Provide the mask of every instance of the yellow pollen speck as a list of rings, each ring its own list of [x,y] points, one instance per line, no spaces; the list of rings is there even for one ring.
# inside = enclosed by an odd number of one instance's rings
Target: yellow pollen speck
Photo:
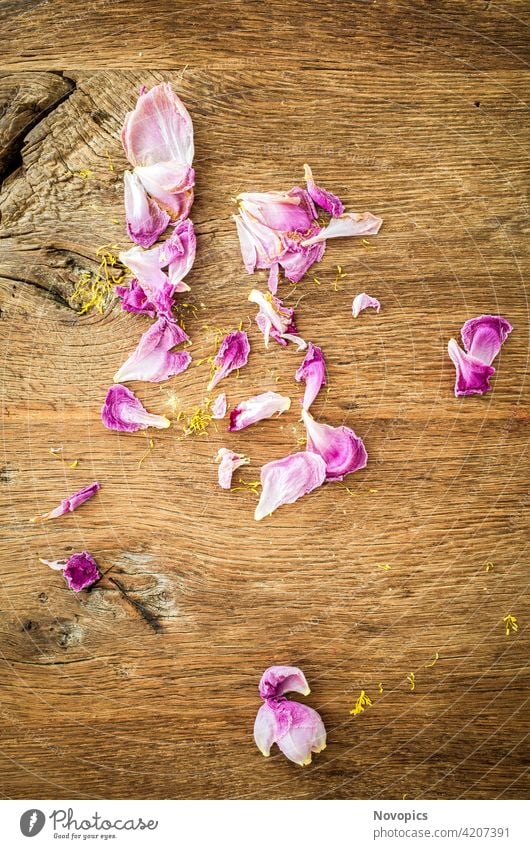
[[[353,709],[350,710],[350,715],[358,715],[364,711],[366,707],[372,706],[372,701],[369,697],[364,690],[361,690],[360,695],[357,700]]]
[[[410,686],[410,690],[413,691],[415,690],[415,674],[416,673],[412,672],[407,676],[407,681],[409,682]]]
[[[381,681],[378,686],[379,690],[379,693],[382,694],[383,692],[383,685]]]
[[[392,568],[391,567],[389,564],[385,563],[379,563],[381,564],[377,564],[378,568],[388,571]]]
[[[126,275],[126,268],[119,260],[116,253],[120,248],[116,245],[106,245],[97,249],[96,255],[101,262],[95,272],[86,271],[82,272],[71,296],[71,301],[78,301],[81,306],[79,313],[83,314],[94,307],[102,315],[104,310],[110,301],[114,293],[114,287],[122,282]]]
[[[487,572],[491,571],[494,567],[493,563],[489,561],[488,561],[484,563],[484,568],[486,572]]]
[[[435,665],[439,658],[439,653],[437,652],[436,651],[434,659],[430,662],[426,664],[425,663],[425,668],[433,667]]]
[[[86,179],[90,178],[92,176],[93,172],[89,169],[81,169],[78,173],[81,178]]]
[[[195,409],[188,418],[185,426],[183,432],[185,436],[196,435],[203,435],[207,434],[209,425],[213,419],[213,417],[209,411],[210,402],[207,400],[200,406]]]
[[[70,469],[76,469],[79,461],[76,458],[73,462],[68,464]]]
[[[505,625],[506,636],[510,636],[510,633],[514,633],[518,631],[519,626],[516,617],[510,614],[503,617],[503,621]]]

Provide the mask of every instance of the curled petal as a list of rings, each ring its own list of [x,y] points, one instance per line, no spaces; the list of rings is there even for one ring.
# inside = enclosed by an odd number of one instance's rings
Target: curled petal
[[[166,417],[150,414],[131,390],[120,384],[115,384],[109,388],[102,410],[101,416],[103,424],[109,429],[118,431],[133,432],[152,426],[158,428],[168,428],[171,423]]]
[[[170,283],[175,287],[175,291],[179,291],[179,286],[191,269],[195,260],[196,248],[196,237],[193,224],[190,219],[186,219],[176,225],[171,236],[161,246],[159,252],[159,260],[163,269],[168,264],[168,274]]]
[[[186,108],[172,89],[170,83],[164,82],[141,94],[133,111],[127,113],[121,135],[123,146],[129,162],[134,166],[145,166],[174,159],[191,167],[194,155],[193,130],[191,118]]]
[[[277,725],[275,711],[265,702],[259,709],[256,716],[254,727],[254,739],[257,746],[264,757],[269,757],[271,747],[276,741]]]
[[[278,460],[270,462],[263,466],[261,470],[261,477],[262,491],[255,513],[255,519],[259,520],[269,515],[282,505],[292,503],[322,484],[326,476],[326,464],[318,454],[307,451],[293,454]]]
[[[374,308],[378,314],[381,306],[380,301],[364,293],[360,293],[353,298],[352,311],[353,317],[357,318],[360,312],[368,308]]]
[[[293,701],[282,699],[277,701],[272,699],[264,703],[259,710],[255,721],[254,732],[254,738],[258,747],[264,756],[269,756],[271,747],[275,743],[288,759],[301,766],[307,765],[311,762],[312,752],[318,753],[326,747],[326,731],[320,715],[309,706]]]
[[[287,236],[283,236],[282,239],[285,249],[279,258],[279,262],[284,271],[286,278],[295,283],[299,282],[311,266],[322,259],[325,251],[325,242],[323,241],[307,246],[301,236],[294,234],[290,234]],[[316,234],[320,229],[318,226],[312,229]]]
[[[240,209],[245,213],[263,225],[278,232],[300,231],[304,232],[309,229],[316,215],[311,199],[308,193],[301,189],[295,188],[288,192],[266,192],[262,193],[254,192],[240,194],[237,199]]]
[[[307,353],[302,363],[295,374],[295,380],[298,382],[304,381],[306,385],[302,405],[305,410],[308,410],[318,394],[322,385],[326,385],[326,369],[324,357],[321,349],[309,341]]]
[[[227,408],[227,403],[226,394],[223,392],[217,396],[212,405],[211,409],[212,417],[218,420],[223,419],[226,414]]]
[[[219,463],[218,478],[220,487],[226,489],[230,489],[231,485],[232,477],[234,471],[243,465],[249,465],[250,459],[244,455],[234,452],[229,449],[223,447],[219,449],[215,462]]]
[[[143,334],[136,349],[116,373],[113,380],[117,383],[124,381],[139,380],[154,382],[160,382],[180,373],[186,369],[191,362],[191,356],[187,351],[171,352],[172,347],[190,339],[174,319],[162,316]]]
[[[213,376],[208,386],[208,391],[210,391],[225,377],[234,370],[241,368],[247,363],[250,350],[248,337],[245,331],[235,331],[228,334],[223,340],[220,346],[219,351],[214,359],[215,371]]]
[[[382,219],[368,212],[362,214],[352,212],[345,213],[339,217],[331,219],[327,226],[323,228],[317,233],[307,239],[302,240],[301,244],[305,247],[312,245],[330,238],[349,236],[355,236],[376,235],[379,231],[382,224]]]
[[[478,394],[483,394],[492,388],[489,383],[489,379],[495,372],[495,368],[474,357],[470,354],[462,350],[455,339],[451,339],[448,344],[448,353],[455,366],[456,372],[456,377],[454,391],[456,397]]]
[[[271,294],[264,295],[258,290],[254,289],[249,293],[248,300],[259,305],[259,311],[256,317],[256,322],[264,337],[266,347],[268,347],[269,337],[275,339],[279,344],[284,345],[291,341],[298,345],[298,350],[304,350],[307,346],[306,342],[300,337],[296,335],[297,331],[294,321],[294,310],[284,305],[280,299]]]
[[[115,291],[120,300],[122,310],[133,313],[140,314],[144,314],[152,317],[156,317],[156,308],[154,304],[150,302],[138,280],[134,278],[131,282],[129,286],[116,286]],[[171,299],[169,302],[169,309],[171,309]]]
[[[461,330],[462,342],[467,353],[489,366],[498,354],[502,345],[513,328],[503,316],[483,315],[466,321]]]
[[[366,466],[368,457],[363,441],[349,428],[345,426],[334,427],[314,420],[310,413],[303,409],[302,416],[307,432],[307,450],[316,453],[325,461],[327,481],[342,480],[345,475],[360,470]]]
[[[195,177],[194,170],[175,162],[163,162],[144,167],[139,167],[134,170],[145,189],[169,215],[172,221],[179,221],[186,218],[190,211],[194,197],[193,188]]]
[[[342,215],[344,211],[344,207],[340,199],[330,192],[320,187],[315,184],[310,166],[306,164],[304,166],[304,175],[308,191],[314,203],[334,217]]]
[[[296,692],[307,695],[311,692],[304,674],[299,668],[290,666],[271,666],[263,674],[259,684],[259,693],[262,699],[277,698],[288,692]]]
[[[276,413],[280,414],[286,411],[290,408],[291,402],[289,398],[272,391],[268,391],[242,402],[230,412],[230,423],[228,429],[230,432],[239,431],[257,422],[270,417]]]
[[[81,489],[72,495],[62,500],[58,506],[51,511],[47,513],[31,519],[30,522],[37,523],[50,519],[57,518],[69,512],[72,512],[89,499],[102,487],[97,481]]]
[[[159,254],[160,250],[159,246],[144,251],[140,247],[136,246],[119,254],[120,261],[129,268],[141,287],[148,303],[153,305],[159,314],[163,314],[167,311],[167,307],[171,302],[175,289],[170,282],[168,276],[161,270]]]
[[[96,562],[88,551],[84,551],[79,553],[75,553],[70,556],[67,561],[53,561],[41,560],[42,563],[55,570],[62,571],[69,588],[75,592],[79,592],[95,583],[102,576]]]
[[[125,210],[128,235],[132,240],[146,249],[156,242],[159,237],[165,230],[169,224],[170,218],[168,214],[159,208],[155,201],[148,197],[144,188],[137,176],[129,171],[125,171],[124,178],[124,192]]]

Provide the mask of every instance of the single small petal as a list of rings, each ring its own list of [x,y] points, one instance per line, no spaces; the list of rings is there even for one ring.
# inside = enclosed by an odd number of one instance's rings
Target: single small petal
[[[242,402],[230,412],[230,423],[228,429],[231,432],[239,431],[257,422],[270,417],[277,413],[280,414],[288,410],[291,404],[290,398],[283,396],[278,393],[272,391],[268,391]]]
[[[259,311],[256,317],[256,322],[264,337],[266,347],[268,347],[269,338],[275,339],[279,344],[284,345],[291,341],[298,345],[298,350],[303,350],[307,347],[307,343],[297,335],[296,326],[294,322],[294,310],[284,305],[280,299],[271,294],[265,295],[254,288],[249,294],[248,300],[259,305]]]
[[[382,224],[382,219],[368,212],[362,214],[352,212],[345,213],[339,217],[331,219],[327,226],[323,228],[317,233],[307,239],[301,241],[302,246],[307,247],[321,241],[331,238],[349,236],[355,236],[376,235],[379,231]]]
[[[217,420],[223,419],[226,414],[227,408],[227,403],[226,394],[223,392],[217,396],[212,405],[211,409],[212,417]]]
[[[378,314],[381,307],[380,301],[372,297],[365,293],[360,293],[353,298],[352,311],[353,317],[357,318],[360,312],[368,308],[374,308]]]
[[[495,372],[495,368],[489,364],[485,363],[468,353],[463,351],[458,344],[455,339],[451,339],[448,344],[448,353],[455,366],[456,372],[456,377],[454,391],[456,397],[478,394],[483,394],[492,388],[489,383],[489,379]]]
[[[295,374],[295,380],[298,382],[304,381],[306,385],[302,405],[305,410],[308,410],[318,394],[322,385],[326,385],[326,369],[324,357],[321,349],[309,341],[307,353],[302,363]]]
[[[276,742],[277,726],[275,711],[266,703],[262,704],[257,713],[254,726],[254,739],[257,746],[264,757],[269,757],[271,747]]]
[[[215,462],[220,463],[218,473],[219,486],[225,489],[230,489],[231,485],[232,477],[234,471],[243,465],[249,465],[250,459],[244,455],[234,452],[229,449],[223,447],[219,449]]]
[[[121,384],[115,384],[109,388],[101,413],[102,422],[108,429],[127,432],[134,432],[151,426],[159,428],[168,428],[171,423],[166,417],[148,413],[134,393]]]
[[[307,189],[314,203],[334,217],[338,217],[344,213],[344,207],[342,202],[337,196],[315,184],[310,166],[306,164],[304,166],[304,175],[307,185]]]
[[[173,347],[189,339],[187,335],[174,319],[162,316],[143,334],[136,349],[116,373],[113,380],[117,383],[125,381],[138,380],[153,382],[160,382],[180,373],[186,369],[191,362],[191,357],[188,351],[170,352]]]
[[[148,197],[144,188],[136,174],[125,170],[124,179],[124,192],[125,210],[128,235],[132,240],[146,249],[156,242],[159,237],[165,230],[169,224],[170,218],[168,214],[159,208],[155,201]]]
[[[33,518],[29,521],[37,523],[50,519],[57,518],[69,512],[72,512],[89,499],[101,488],[99,482],[95,482],[77,491],[72,495],[62,500],[58,506],[48,513]]]
[[[261,470],[261,477],[262,491],[255,513],[255,519],[260,520],[267,516],[284,504],[292,503],[322,484],[326,476],[326,464],[319,455],[311,452],[307,451],[293,454],[278,460],[272,461],[263,466]]]
[[[155,317],[157,313],[156,307],[148,298],[138,280],[134,278],[131,282],[129,287],[123,286],[116,286],[115,291],[120,299],[122,310],[133,313],[147,315],[151,317]],[[167,298],[165,304],[167,308],[165,311],[171,313],[172,303],[173,287],[168,287],[167,294]]]
[[[310,689],[304,674],[299,668],[290,666],[271,666],[263,674],[259,684],[259,693],[262,699],[277,698],[288,692],[297,692],[307,696],[310,692]]]
[[[348,474],[364,468],[367,464],[368,456],[362,439],[346,426],[339,426],[335,427],[315,421],[308,411],[302,409],[302,416],[307,432],[307,451],[317,453],[326,463],[326,481],[342,480]]]
[[[121,136],[124,149],[129,162],[134,166],[144,166],[173,160],[191,166],[194,154],[193,135],[193,125],[189,114],[183,103],[173,91],[170,83],[164,82],[141,94],[133,111],[127,113]]]
[[[483,315],[466,321],[461,330],[461,338],[467,353],[489,366],[498,354],[502,345],[513,328],[508,321],[501,316],[487,315]]]
[[[163,269],[168,264],[168,274],[170,283],[175,287],[175,291],[179,291],[179,286],[192,268],[196,253],[196,237],[193,224],[190,219],[186,219],[176,225],[171,236],[161,246],[159,252],[159,260]]]
[[[288,192],[252,192],[240,194],[237,198],[240,210],[270,229],[280,232],[300,231],[304,232],[309,229],[316,215],[311,199],[308,193],[301,189],[295,188]]]
[[[78,592],[89,587],[102,577],[96,562],[87,550],[82,552],[73,554],[65,561],[49,561],[41,559],[40,561],[51,568],[63,572],[63,575],[68,585],[74,592]]]
[[[208,387],[209,392],[225,377],[234,370],[241,368],[247,363],[250,350],[248,337],[245,331],[235,331],[228,334],[223,340],[220,346],[219,351],[214,360],[214,364],[216,369]]]

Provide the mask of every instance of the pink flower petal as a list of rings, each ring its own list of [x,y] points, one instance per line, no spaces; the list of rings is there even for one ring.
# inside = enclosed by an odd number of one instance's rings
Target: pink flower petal
[[[235,470],[243,465],[249,465],[250,459],[244,455],[234,452],[229,449],[223,447],[219,449],[215,462],[220,463],[218,473],[218,479],[220,487],[227,489],[231,488],[232,475]]]
[[[274,295],[276,295],[278,287],[279,279],[279,265],[277,261],[271,265],[268,281],[268,287],[270,292]]]
[[[304,674],[299,668],[291,666],[271,666],[263,674],[259,684],[259,692],[262,699],[277,698],[288,692],[297,692],[307,696],[310,692],[310,689]]]
[[[292,503],[322,484],[326,476],[326,464],[318,454],[306,451],[293,454],[278,460],[272,461],[263,466],[261,470],[261,477],[262,491],[255,513],[255,519],[260,520],[269,515],[282,505]]]
[[[223,340],[220,346],[219,351],[214,359],[214,363],[216,370],[208,386],[208,391],[211,391],[220,381],[234,370],[241,368],[247,363],[250,350],[248,337],[245,331],[235,331],[228,334]]]
[[[194,170],[175,162],[163,162],[144,167],[139,167],[134,170],[145,189],[169,215],[173,221],[179,221],[187,217],[193,203],[194,195],[193,188],[195,177]]]
[[[62,571],[69,588],[78,593],[92,585],[102,577],[96,562],[88,551],[84,551],[79,553],[75,553],[70,556],[67,561],[49,561],[41,559],[40,562],[55,570]]]
[[[352,313],[355,318],[357,318],[360,312],[368,308],[374,308],[378,314],[382,305],[380,303],[377,299],[370,296],[365,293],[362,293],[355,296],[352,306]]]
[[[355,236],[376,235],[379,231],[382,224],[382,219],[368,212],[362,214],[352,212],[345,213],[339,217],[331,219],[327,226],[323,228],[316,234],[307,239],[301,241],[302,246],[307,247],[329,238]]]
[[[276,262],[284,249],[281,239],[275,231],[259,222],[243,210],[240,210],[240,214],[233,217],[235,221],[244,264],[248,273],[253,273],[255,269],[266,269]]]
[[[368,457],[363,441],[349,428],[345,426],[334,427],[326,424],[316,422],[308,411],[302,409],[302,416],[307,432],[307,450],[316,453],[326,462],[326,481],[342,480],[345,475],[360,470],[366,466]]]
[[[291,402],[289,398],[272,391],[268,391],[242,402],[230,412],[230,423],[228,429],[231,432],[239,431],[255,423],[272,416],[277,413],[280,414],[286,411],[290,408]]]
[[[513,328],[508,321],[501,316],[487,315],[482,315],[466,321],[461,330],[461,335],[465,350],[468,354],[486,364],[490,365],[498,354],[502,345]]]
[[[148,413],[134,393],[124,386],[119,384],[115,384],[109,388],[102,410],[101,416],[103,424],[109,429],[118,431],[133,432],[152,426],[158,428],[168,428],[172,422],[165,417]]]
[[[286,278],[295,283],[299,282],[312,265],[322,259],[325,251],[325,242],[321,241],[318,243],[307,246],[303,237],[292,233],[287,236],[282,236],[282,241],[284,245],[284,250],[279,258],[279,262],[284,271]],[[312,230],[316,233],[320,232],[320,228],[316,227]]]
[[[120,261],[128,267],[140,285],[149,303],[153,304],[159,314],[164,314],[176,288],[171,284],[167,275],[160,268],[160,246],[156,246],[148,250],[136,246],[119,254]]]
[[[474,357],[470,354],[462,350],[455,339],[451,339],[448,344],[448,353],[456,368],[456,377],[454,391],[456,397],[478,394],[483,394],[492,388],[489,383],[489,379],[495,372],[495,368]]]
[[[189,113],[181,101],[173,91],[171,85],[165,81],[140,96],[134,110],[127,113],[121,136],[126,155],[132,166],[144,166],[173,160],[191,166],[194,154],[193,135],[193,126]]]
[[[264,295],[258,290],[254,289],[249,293],[248,300],[259,305],[259,311],[256,317],[256,322],[264,337],[266,347],[268,347],[269,338],[273,337],[280,345],[286,345],[289,340],[298,345],[298,350],[304,350],[307,346],[306,342],[296,334],[296,327],[294,323],[294,310],[285,306],[280,299],[271,294]]]
[[[116,286],[115,291],[120,299],[122,310],[138,314],[144,314],[154,318],[157,313],[157,309],[154,304],[150,302],[141,285],[137,279],[133,279],[129,287],[123,286]],[[166,290],[167,296],[164,302],[164,308],[163,313],[171,314],[172,305],[173,287],[168,286]]]
[[[340,199],[330,192],[316,185],[313,179],[312,171],[308,164],[304,164],[304,174],[308,191],[314,203],[334,217],[338,217],[344,213],[344,207]]]
[[[240,194],[237,199],[240,209],[261,224],[277,232],[304,231],[308,230],[316,216],[309,194],[301,189],[294,189],[289,192],[252,192]]]
[[[176,225],[171,236],[159,248],[159,260],[163,269],[168,264],[168,275],[171,284],[175,287],[175,291],[179,291],[179,286],[191,269],[194,263],[196,252],[196,238],[193,224],[190,219],[186,219]]]
[[[128,234],[131,240],[145,248],[150,247],[166,229],[170,220],[169,215],[158,207],[155,201],[149,198],[137,176],[129,171],[125,171],[124,178],[124,192],[125,210]]]
[[[254,739],[257,746],[264,757],[269,757],[272,745],[276,742],[277,728],[276,716],[274,710],[270,707],[268,703],[264,703],[258,710],[254,726]]]
[[[302,405],[305,410],[309,410],[311,405],[317,396],[322,386],[326,384],[326,369],[324,357],[321,349],[309,341],[307,353],[302,363],[295,374],[295,380],[298,382],[304,381],[306,385]]]
[[[222,391],[216,398],[212,405],[211,409],[212,417],[217,420],[223,419],[226,414],[227,408],[227,403],[226,394]]]
[[[62,500],[58,506],[48,513],[35,517],[30,520],[33,523],[39,523],[46,520],[57,518],[69,512],[73,512],[86,501],[90,499],[101,487],[99,482],[94,482]]]
[[[174,319],[163,316],[158,319],[142,336],[136,349],[121,367],[113,378],[116,383],[138,380],[153,382],[160,382],[180,373],[186,369],[191,362],[191,356],[187,351],[171,352],[172,347],[190,339]]]

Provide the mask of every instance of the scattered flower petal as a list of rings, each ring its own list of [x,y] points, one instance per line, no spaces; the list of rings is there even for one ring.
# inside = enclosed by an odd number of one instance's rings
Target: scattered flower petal
[[[226,414],[227,408],[227,403],[226,394],[222,392],[217,396],[212,405],[211,409],[212,417],[217,420],[223,419]]]
[[[230,412],[230,423],[228,429],[230,432],[239,431],[257,422],[270,417],[277,413],[280,414],[288,410],[291,404],[290,398],[283,396],[278,393],[271,391],[267,391],[242,402]]]
[[[39,523],[46,520],[57,518],[69,512],[72,512],[93,496],[101,487],[99,482],[95,482],[77,491],[72,495],[62,500],[58,506],[48,513],[35,517],[30,520],[33,523]]]
[[[270,292],[274,295],[276,295],[278,287],[279,279],[279,262],[274,262],[271,266],[268,281],[268,287]]]
[[[234,471],[243,465],[249,465],[250,459],[244,455],[234,452],[229,449],[223,447],[219,449],[215,462],[219,463],[218,478],[220,487],[226,489],[230,489],[231,485],[232,477]]]
[[[176,225],[171,236],[159,248],[159,259],[162,268],[168,266],[168,275],[170,283],[175,287],[175,291],[180,291],[179,286],[192,268],[196,253],[196,237],[193,224],[189,218]]]
[[[188,336],[177,323],[174,319],[162,316],[143,334],[136,349],[116,373],[113,380],[117,383],[138,380],[153,382],[160,382],[180,373],[186,369],[191,362],[191,355],[186,351],[170,352],[173,347],[188,340]]]
[[[166,212],[160,209],[156,203],[148,197],[144,188],[137,175],[129,171],[125,171],[124,178],[124,200],[128,234],[131,240],[145,248],[149,248],[167,228],[170,218]]]
[[[307,347],[307,343],[297,335],[297,330],[294,321],[294,309],[285,306],[280,299],[269,293],[265,295],[258,290],[254,289],[249,293],[248,300],[259,305],[259,311],[256,317],[256,322],[264,337],[266,348],[271,337],[281,345],[286,345],[289,340],[298,345],[298,350],[303,350]]]
[[[282,505],[292,503],[322,484],[326,476],[326,464],[318,454],[306,451],[293,454],[266,464],[261,468],[261,477],[262,491],[255,513],[255,519],[260,520],[269,515]]]
[[[345,475],[360,470],[366,466],[368,457],[363,441],[348,426],[339,426],[335,427],[315,421],[308,411],[302,409],[302,418],[306,427],[307,437],[307,451],[317,453],[326,463],[326,481],[342,480]]]
[[[267,269],[277,262],[284,249],[281,239],[275,231],[259,222],[251,216],[248,215],[241,209],[239,215],[233,217],[235,221],[244,264],[248,273],[252,273],[257,269]]]
[[[360,312],[368,308],[374,308],[378,314],[381,307],[379,300],[365,293],[360,293],[353,298],[352,311],[353,317],[357,318]]]
[[[42,559],[39,561],[57,571],[62,571],[69,588],[76,592],[86,589],[100,579],[101,574],[95,561],[88,551],[78,553],[74,553],[66,561],[49,561]]]
[[[147,315],[151,317],[155,317],[157,313],[156,307],[148,298],[140,283],[137,279],[133,279],[129,287],[123,286],[116,286],[115,291],[120,299],[122,309],[128,312]],[[164,312],[171,313],[173,289],[169,286],[167,299],[164,303],[166,308]]]
[[[262,699],[278,698],[288,692],[296,692],[306,696],[311,692],[304,674],[299,668],[290,666],[271,666],[263,674],[259,684],[259,692]]]
[[[513,328],[508,321],[501,316],[487,315],[482,315],[465,322],[462,328],[461,335],[465,350],[468,354],[486,364],[490,365],[498,354],[502,345]]]
[[[156,200],[158,205],[167,213],[172,220],[177,222],[187,218],[192,206],[194,197],[193,187],[195,179],[194,169],[183,166],[179,163],[173,162],[163,162],[144,167],[135,167],[135,172],[147,192]]]
[[[360,214],[359,213],[349,212],[341,215],[340,217],[331,219],[327,226],[323,228],[317,233],[301,242],[303,247],[307,247],[330,238],[340,237],[374,235],[378,233],[383,222],[382,219],[368,212]]]
[[[236,199],[241,211],[261,224],[277,232],[307,231],[317,216],[309,193],[299,188],[295,188],[288,192],[250,192],[240,194]]]
[[[134,393],[121,384],[115,384],[109,388],[102,410],[101,416],[103,424],[109,429],[118,431],[133,432],[152,426],[158,428],[168,428],[171,423],[166,417],[148,413]]]
[[[295,374],[295,380],[298,382],[304,381],[306,385],[302,405],[305,410],[308,410],[317,396],[322,385],[326,385],[326,369],[324,357],[321,349],[309,341],[307,353],[302,363]]]
[[[191,166],[194,154],[193,127],[189,113],[168,82],[164,82],[141,94],[133,111],[127,113],[121,135],[122,141],[127,158],[132,166],[144,166],[173,160]]]
[[[334,217],[338,217],[344,213],[344,207],[340,199],[330,192],[320,187],[315,184],[310,166],[306,163],[304,166],[304,175],[308,191],[314,203]]]
[[[128,267],[138,282],[149,304],[154,306],[158,315],[169,314],[173,296],[176,291],[186,290],[189,288],[182,282],[178,288],[171,284],[167,275],[161,270],[159,254],[161,246],[156,246],[145,251],[137,245],[127,251],[120,253],[119,257],[121,262]]]
[[[491,390],[489,382],[490,377],[495,373],[495,368],[485,363],[462,350],[455,339],[451,339],[448,344],[448,353],[456,368],[456,378],[454,392],[457,397],[484,393]]]
[[[208,386],[208,391],[211,391],[220,381],[234,370],[241,368],[247,363],[250,350],[250,346],[246,332],[238,330],[230,333],[224,338],[220,346],[219,351],[213,361],[216,369]]]

